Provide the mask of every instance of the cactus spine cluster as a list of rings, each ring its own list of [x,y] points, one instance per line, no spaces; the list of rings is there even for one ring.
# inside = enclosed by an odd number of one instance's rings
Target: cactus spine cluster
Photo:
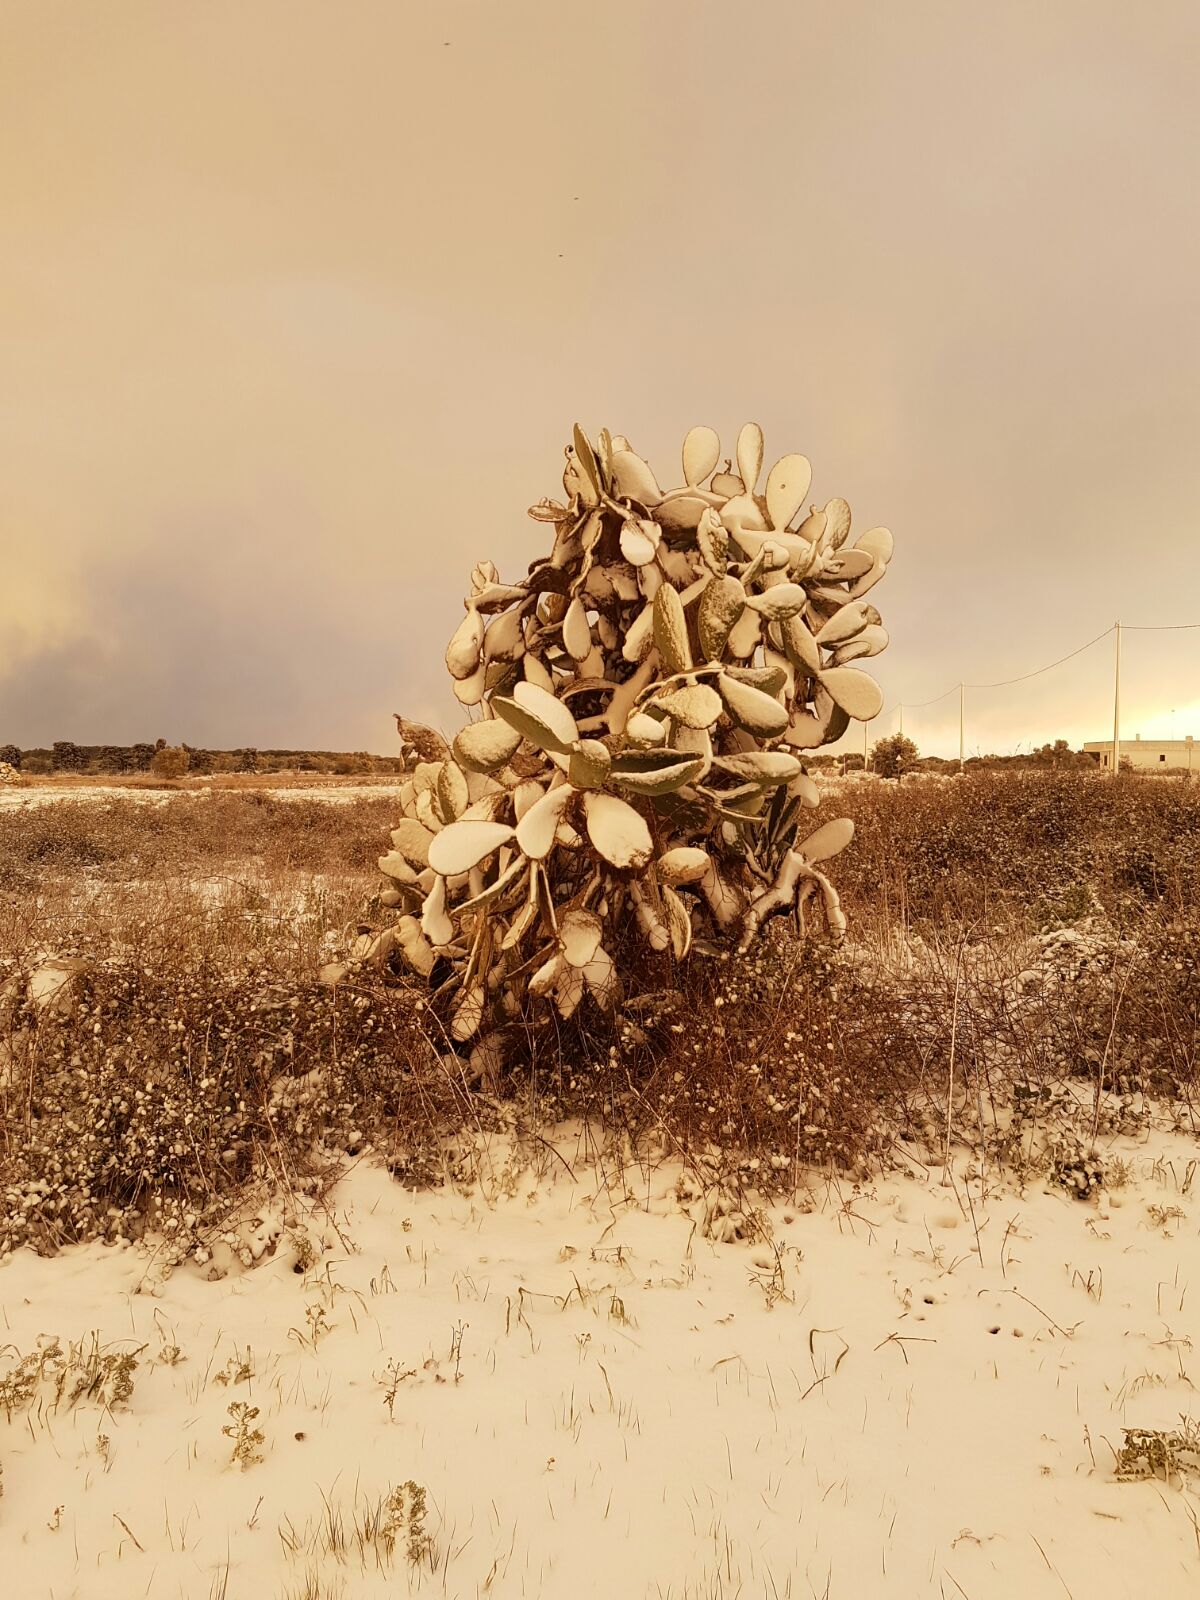
[[[650,948],[683,961],[692,949],[746,948],[774,913],[817,908],[835,937],[846,928],[837,893],[821,866],[851,841],[854,824],[843,818],[808,831],[804,816],[820,798],[801,754],[839,738],[852,719],[871,720],[882,707],[876,680],[853,663],[881,652],[889,638],[867,596],[891,560],[892,535],[877,527],[850,541],[851,509],[843,498],[804,511],[812,471],[805,456],[789,454],[772,466],[762,490],[763,434],[751,422],[720,471],[720,442],[713,429],[694,427],[683,442],[683,485],[665,492],[625,438],[601,431],[594,446],[577,426],[563,475],[565,501],[542,499],[529,514],[553,530],[553,548],[517,583],[504,583],[491,561],[475,566],[464,615],[445,652],[455,695],[477,714],[448,744],[436,731],[396,718],[410,769],[401,794],[403,815],[379,864],[390,881],[382,900],[401,915],[369,948],[374,959],[399,960],[432,982],[448,1034],[485,1078],[499,1069],[505,1027],[545,1003],[567,1018],[588,996],[608,1010],[621,998],[621,976],[614,954],[631,925]]]

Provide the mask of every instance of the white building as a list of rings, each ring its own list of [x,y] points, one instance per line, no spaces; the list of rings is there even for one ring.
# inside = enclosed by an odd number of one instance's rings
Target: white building
[[[1200,775],[1200,756],[1192,736],[1183,739],[1163,740],[1143,740],[1135,736],[1132,740],[1122,739],[1120,746],[1121,757],[1128,760],[1133,768],[1163,771],[1193,771]],[[1112,740],[1086,742],[1083,748],[1102,768],[1112,770]]]

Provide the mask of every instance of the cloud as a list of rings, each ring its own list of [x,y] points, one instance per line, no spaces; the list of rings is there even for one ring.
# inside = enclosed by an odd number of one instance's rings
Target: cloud
[[[394,651],[377,629],[364,634],[357,613],[329,605],[328,596],[273,559],[243,549],[236,528],[192,528],[187,535],[129,559],[99,564],[84,576],[90,603],[88,622],[74,637],[31,649],[0,677],[0,740],[28,746],[68,738],[84,744],[160,738],[212,746],[391,748],[391,726],[379,697],[363,690],[364,674],[384,675]]]
[[[769,451],[803,450],[814,462],[814,495],[848,497],[859,527],[887,523],[898,558],[876,595],[894,642],[877,667],[889,701],[921,702],[958,682],[1008,678],[1062,654],[1113,621],[1200,621],[1200,563],[1196,559],[1200,240],[1200,107],[1192,82],[1196,8],[1165,0],[1151,29],[1120,0],[986,8],[848,0],[834,8],[612,3],[599,30],[579,11],[522,0],[463,13],[447,50],[439,11],[365,1],[339,20],[289,3],[190,8],[164,25],[154,0],[118,7],[15,10],[0,63],[0,142],[19,156],[0,170],[0,349],[0,739],[139,738],[390,748],[390,710],[454,722],[440,656],[476,558],[520,573],[542,545],[523,508],[556,487],[571,422],[625,432],[668,478],[687,426],[705,421],[731,440],[748,415],[764,424]],[[1104,727],[1101,671],[974,707],[981,736],[1001,747]],[[1187,635],[1175,635],[1129,703],[1147,725],[1197,680]],[[928,748],[958,749],[954,716],[928,723]]]

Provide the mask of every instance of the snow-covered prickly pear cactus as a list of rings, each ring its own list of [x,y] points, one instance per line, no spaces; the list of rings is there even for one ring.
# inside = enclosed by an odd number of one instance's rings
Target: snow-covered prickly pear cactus
[[[819,802],[801,753],[840,738],[852,719],[871,720],[882,707],[877,682],[853,662],[880,653],[889,639],[866,597],[892,558],[892,534],[877,527],[850,541],[851,508],[839,497],[803,512],[812,474],[806,457],[792,453],[775,462],[762,487],[763,431],[750,422],[721,470],[719,436],[708,427],[693,428],[682,444],[683,486],[665,491],[625,438],[601,431],[594,446],[576,426],[563,477],[566,501],[541,500],[529,514],[553,529],[553,547],[518,583],[504,583],[490,561],[474,567],[464,618],[447,647],[446,662],[458,700],[477,714],[452,740],[397,717],[409,767],[400,820],[380,865],[391,881],[382,898],[401,915],[371,951],[435,979],[450,1036],[492,1078],[503,1055],[503,1028],[539,1001],[568,1017],[589,994],[604,1009],[621,997],[614,931],[632,921],[649,947],[683,960],[692,948],[747,947],[771,914],[816,904],[835,937],[846,927],[836,891],[820,866],[850,843],[854,824],[843,818],[808,831],[803,816]]]

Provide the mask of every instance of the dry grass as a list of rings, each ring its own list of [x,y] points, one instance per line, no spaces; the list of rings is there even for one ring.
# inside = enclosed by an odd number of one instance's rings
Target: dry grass
[[[1200,882],[1200,784],[1131,777],[1115,782],[1098,775],[1048,772],[985,773],[960,779],[925,779],[902,784],[850,782],[839,784],[825,806],[853,817],[858,825],[854,848],[839,859],[837,880],[858,931],[950,931],[1008,921],[1030,932],[1075,921],[1097,909],[1119,926],[1136,924],[1151,906],[1181,909],[1195,903]]]
[[[45,885],[45,873],[85,874],[89,881],[125,885],[131,881],[173,879],[184,875],[261,876],[275,882],[279,875],[303,871],[326,875],[349,872],[372,888],[380,845],[396,809],[387,794],[334,805],[320,800],[279,800],[257,784],[227,788],[210,785],[186,803],[149,806],[124,798],[15,808],[0,815],[0,891],[8,893]]]
[[[777,927],[749,957],[674,965],[629,948],[630,1002],[613,1024],[591,1012],[561,1029],[532,1014],[514,1050],[501,1107],[472,1092],[415,987],[376,980],[330,992],[314,974],[363,927],[378,923],[376,860],[394,815],[386,795],[337,804],[222,791],[152,806],[121,798],[9,810],[0,822],[0,1246],[136,1236],[148,1228],[200,1253],[252,1187],[318,1188],[346,1155],[372,1143],[412,1180],[438,1175],[462,1130],[514,1113],[533,1127],[569,1114],[665,1149],[716,1159],[726,1176],[758,1189],[794,1184],[805,1166],[861,1171],[893,1159],[938,1162],[953,1143],[967,1141],[982,1165],[1042,1174],[1083,1193],[1103,1179],[1101,1141],[1156,1102],[1193,1127],[1200,1014],[1200,786],[1028,773],[906,785],[845,784],[824,808],[856,817],[859,840],[838,864],[853,940],[838,952]],[[70,1015],[34,1014],[23,1000],[27,975],[45,951],[82,960]]]
[[[401,778],[395,771],[372,772],[365,769],[346,774],[324,771],[272,770],[220,773],[197,773],[178,778],[164,779],[150,772],[78,772],[56,771],[45,773],[21,770],[19,788],[33,792],[108,791],[210,793],[271,793],[281,790],[394,789]]]

